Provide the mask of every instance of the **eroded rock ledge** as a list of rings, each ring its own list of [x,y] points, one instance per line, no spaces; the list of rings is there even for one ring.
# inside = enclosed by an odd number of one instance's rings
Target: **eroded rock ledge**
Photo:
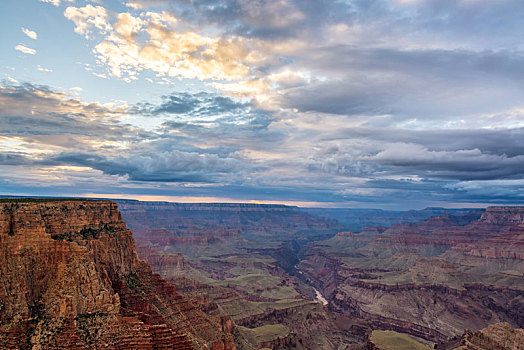
[[[131,232],[127,229],[116,204],[110,201],[66,200],[29,200],[0,200],[0,349],[94,349],[156,349],[160,348],[179,349],[235,349],[234,327],[215,311],[211,314],[203,312],[198,302],[188,299],[176,291],[174,287],[152,272],[148,264],[138,258]]]

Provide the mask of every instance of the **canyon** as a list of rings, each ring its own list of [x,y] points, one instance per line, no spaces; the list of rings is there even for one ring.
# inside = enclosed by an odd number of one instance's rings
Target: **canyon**
[[[463,223],[448,215],[435,216],[418,223],[398,223],[388,228],[384,227],[365,229],[359,234],[342,232],[325,241],[313,243],[300,264],[300,268],[329,300],[331,308],[339,312],[371,320],[381,329],[390,330],[412,335],[434,343],[444,342],[447,338],[459,335],[466,329],[477,331],[495,323],[506,322],[513,327],[522,328],[524,324],[524,263],[522,254],[524,250],[524,208],[508,207],[493,207],[486,210],[478,219]]]
[[[362,227],[358,233],[339,231],[350,226],[359,226],[363,221],[347,217],[343,225],[331,215],[324,218],[313,213],[330,213],[330,209],[316,210],[289,207],[228,204],[180,204],[132,202],[119,202],[124,217],[136,234],[137,242],[156,254],[143,257],[152,264],[154,270],[177,284],[184,279],[188,279],[181,288],[205,291],[218,305],[220,310],[230,315],[254,346],[262,346],[251,335],[258,332],[274,340],[292,336],[297,344],[287,347],[296,348],[301,344],[314,344],[322,348],[357,347],[365,343],[374,329],[392,330],[417,338],[432,346],[444,342],[468,329],[476,331],[498,322],[509,322],[512,327],[523,328],[523,272],[522,207],[496,207],[485,210],[427,208],[422,211],[378,213],[377,223],[384,223],[384,215],[394,224],[388,226]],[[314,321],[323,331],[308,327],[307,318],[315,314],[321,315]],[[173,255],[173,264],[158,263],[159,256]],[[365,222],[373,222],[373,215],[368,215]],[[329,304],[325,308],[318,294]],[[348,210],[335,210],[337,216]],[[183,269],[179,259],[185,259]],[[417,222],[418,217],[426,218]]]
[[[524,321],[524,207],[494,207],[483,210],[429,208],[422,211],[379,213],[375,222],[369,210],[365,219],[350,215],[344,220],[338,220],[327,210],[314,210],[278,205],[232,204],[188,204],[123,200],[43,199],[0,199],[0,302],[0,348],[11,349],[328,349],[393,349],[390,344],[406,344],[422,349],[521,349]],[[358,228],[353,232],[346,231],[350,226]],[[377,225],[365,227],[363,222]]]

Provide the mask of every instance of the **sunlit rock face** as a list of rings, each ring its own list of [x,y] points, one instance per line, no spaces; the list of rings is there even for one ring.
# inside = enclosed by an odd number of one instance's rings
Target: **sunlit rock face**
[[[152,273],[149,265],[138,258],[131,232],[127,229],[116,204],[110,201],[60,200],[26,200],[5,200],[0,203],[0,309],[0,347],[4,349],[89,349],[95,348],[118,349],[155,349],[159,348],[188,349],[208,348],[217,349],[235,349],[233,329],[223,330],[224,321],[216,311],[212,314],[202,312],[199,304],[185,298],[159,276]]]

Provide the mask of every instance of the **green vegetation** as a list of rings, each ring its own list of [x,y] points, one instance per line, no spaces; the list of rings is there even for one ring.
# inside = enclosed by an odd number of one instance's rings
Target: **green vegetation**
[[[96,311],[98,312],[81,314],[75,317],[77,333],[80,337],[87,345],[92,346],[98,341],[102,334],[104,321],[107,319],[108,315],[107,313],[100,312]]]
[[[86,240],[92,238],[97,239],[103,234],[107,234],[111,236],[117,231],[116,227],[107,223],[105,223],[96,229],[87,227],[77,232],[68,232],[61,234],[51,236],[52,239],[56,240],[72,242],[78,240]]]
[[[236,288],[234,289],[239,289],[249,294],[270,299],[291,299],[300,295],[295,289],[289,286],[284,285],[284,281],[280,277],[263,274],[248,274],[219,281],[215,283],[217,285]]]
[[[236,298],[226,301],[228,302],[220,302],[219,307],[222,312],[231,316],[233,320],[239,320],[254,315],[258,315],[270,310],[277,310],[309,304],[313,302],[302,299],[294,299],[280,300],[273,302],[255,302]]]
[[[132,272],[124,276],[124,279],[126,283],[127,286],[133,291],[140,294],[144,295],[145,293],[142,289],[142,283],[139,277],[135,272]]]
[[[272,341],[273,340],[280,337],[281,338],[285,337],[289,335],[289,330],[286,326],[279,324],[275,324],[271,325],[265,325],[260,327],[254,328],[249,328],[241,326],[238,326],[238,329],[251,344],[258,344],[262,342]]]
[[[415,340],[407,335],[400,333],[392,331],[386,331],[376,330],[372,332],[370,339],[378,348],[386,350],[430,350],[429,347]]]

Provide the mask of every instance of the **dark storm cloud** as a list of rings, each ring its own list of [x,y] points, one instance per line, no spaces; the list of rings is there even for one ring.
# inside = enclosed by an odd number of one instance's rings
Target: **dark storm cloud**
[[[403,168],[405,171],[416,172],[427,177],[439,177],[462,180],[486,180],[510,178],[521,178],[524,174],[524,155],[520,155],[512,157],[508,157],[504,154],[499,155],[489,154],[484,154],[480,150],[476,149],[449,151],[431,151],[420,145],[400,143],[398,144],[393,144],[370,159],[378,163]]]
[[[239,159],[229,158],[223,158],[213,154],[204,154],[175,151],[150,154],[144,153],[135,155],[112,157],[100,155],[77,153],[62,153],[48,158],[42,163],[84,166],[100,170],[106,174],[113,175],[127,176],[131,181],[170,182],[213,182],[218,180],[217,175],[241,171],[246,167]]]

